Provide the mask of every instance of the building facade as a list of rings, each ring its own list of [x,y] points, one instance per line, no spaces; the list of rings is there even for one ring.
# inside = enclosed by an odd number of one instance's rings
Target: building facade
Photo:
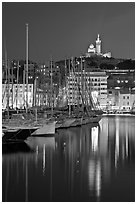
[[[33,84],[28,84],[28,92],[27,89],[27,85],[25,84],[7,84],[2,84],[2,109],[6,109],[9,102],[9,107],[12,108],[17,109],[15,108],[21,109],[26,108],[26,107],[28,103],[28,107],[32,107],[34,98],[33,97]]]
[[[112,110],[124,111],[128,111],[132,110],[133,107],[135,103],[135,92],[134,90],[124,89],[117,89],[117,86],[116,89],[110,89],[108,90],[107,103],[107,110],[114,111]]]
[[[134,91],[128,92],[130,91],[120,91],[119,94],[119,109],[123,111],[130,111],[132,108],[135,102],[135,95]]]
[[[107,76],[105,72],[91,72],[93,71],[86,69],[88,70],[83,70],[83,72],[80,72],[76,71],[75,74],[74,74],[73,70],[68,77],[67,82],[67,87],[68,93],[67,91],[68,99],[68,104],[72,105],[76,105],[81,104],[84,102],[86,105],[90,105],[91,101],[91,99],[95,106],[96,105],[102,108],[106,108],[107,102]]]
[[[99,55],[104,57],[111,58],[112,56],[111,57],[111,52],[110,51],[105,53],[102,53],[102,43],[100,37],[99,33],[96,40],[95,47],[94,44],[90,44],[87,51],[86,56],[87,57],[89,57],[93,55]]]

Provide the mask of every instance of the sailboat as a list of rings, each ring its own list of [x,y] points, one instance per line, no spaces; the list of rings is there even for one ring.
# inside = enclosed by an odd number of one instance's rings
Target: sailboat
[[[73,107],[75,103],[77,104],[77,108],[74,108],[73,113],[71,116],[71,117],[76,119],[75,120],[70,126],[72,127],[75,126],[85,125],[83,124],[92,123],[98,123],[100,120],[102,116],[101,117],[101,112],[96,109],[95,108],[93,105],[92,99],[88,91],[88,90],[85,77],[85,70],[83,70],[82,56],[81,59],[81,81],[78,76],[77,78],[76,76],[75,69],[75,65],[72,64],[72,74],[74,78],[74,80],[72,80],[72,89],[73,97],[72,95],[73,101]],[[79,93],[79,95],[76,99],[75,89],[77,89],[77,93]],[[81,106],[78,104],[81,103]],[[77,100],[76,102],[73,100]],[[80,97],[81,101],[79,99]],[[81,83],[81,87],[80,85]],[[88,104],[89,102],[89,106]]]
[[[56,127],[56,129],[63,128],[68,128],[74,123],[76,119],[72,117],[71,112],[71,108],[69,103],[68,105],[68,97],[67,93],[66,80],[67,82],[66,73],[67,66],[66,63],[66,58],[65,60],[65,84],[63,88],[60,88],[58,98],[58,110],[60,111],[59,116],[57,120]],[[70,71],[70,59],[69,61],[69,73]]]
[[[36,119],[35,121],[34,118],[30,117],[29,115],[28,98],[28,56],[28,24],[26,24],[26,68],[24,72],[23,79],[24,83],[24,87],[26,86],[27,89],[26,94],[26,99],[24,99],[24,103],[26,106],[26,116],[25,114],[26,119],[21,115],[20,114],[16,114],[16,118],[9,118],[9,88],[8,91],[7,107],[8,111],[8,121],[4,121],[2,125],[4,126],[2,127],[6,127],[6,134],[4,131],[3,138],[5,140],[10,140],[14,138],[16,140],[20,139],[24,140],[34,132],[33,136],[34,135],[36,135],[41,134],[39,135],[54,134],[55,132],[55,127],[56,121],[51,120],[44,118],[41,119],[37,118]],[[9,75],[9,71],[7,63],[7,58],[6,61],[6,70],[8,75]],[[25,135],[25,137],[21,134],[19,133],[25,132],[25,134],[28,129],[28,133],[23,135]],[[9,76],[8,78],[8,88],[9,86]],[[11,133],[9,138],[9,134],[7,136],[7,133]],[[16,105],[17,103],[18,97],[16,100]],[[18,79],[18,75],[17,73],[17,77]],[[23,94],[24,96],[24,92],[23,90]],[[24,76],[25,74],[25,78]],[[26,80],[26,84],[25,82]],[[35,115],[37,116],[37,114]],[[29,117],[29,120],[28,118]]]
[[[38,129],[34,131],[31,135],[32,136],[51,136],[55,134],[55,127],[56,121],[51,121],[50,123],[50,120],[48,124],[47,121],[44,125],[40,125],[40,127],[38,127]]]
[[[51,88],[50,92],[51,92],[50,96],[51,100],[50,102],[51,110],[50,118],[37,118],[36,120],[36,124],[38,128],[38,129],[34,131],[31,135],[32,136],[45,136],[54,135],[55,133],[55,126],[57,121],[54,120],[53,115],[53,86],[52,71],[52,58],[50,62],[51,74],[51,79],[50,84]],[[34,88],[36,89],[36,83]],[[36,110],[36,115],[37,113],[37,108]]]

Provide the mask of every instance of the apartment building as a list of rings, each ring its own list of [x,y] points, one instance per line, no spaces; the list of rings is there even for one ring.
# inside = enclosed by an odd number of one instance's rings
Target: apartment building
[[[130,91],[126,90],[121,90],[119,93],[119,109],[122,110],[127,111],[131,110],[135,102],[135,91],[134,90]]]
[[[70,73],[70,74],[67,79],[68,101],[69,104],[72,105],[82,104],[83,102],[83,100],[86,105],[90,104],[91,100],[91,98],[93,102],[97,104],[102,108],[106,108],[107,102],[107,76],[105,72],[99,71],[94,71],[94,72],[89,69],[87,69],[85,70],[81,71],[83,72],[75,71],[75,74],[72,70]]]
[[[28,103],[28,107],[32,107],[34,98],[33,97],[33,84],[28,84],[28,91],[27,89],[27,85],[25,84],[2,84],[2,109],[6,109],[8,101],[9,99],[9,107],[12,108],[16,108],[20,109],[24,108]],[[28,101],[27,99],[28,97]]]

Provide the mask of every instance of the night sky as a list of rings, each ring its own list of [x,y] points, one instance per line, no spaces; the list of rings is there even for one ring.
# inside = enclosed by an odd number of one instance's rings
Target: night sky
[[[94,44],[99,32],[102,42],[102,52],[104,53],[108,51],[112,51],[112,56],[116,58],[135,59],[135,3],[131,2],[130,3],[126,2],[107,2],[103,3],[97,2],[49,2],[43,2],[39,3],[33,2],[28,3],[18,2],[13,3],[11,2],[2,3],[2,35],[3,49],[5,41],[9,60],[10,59],[25,59],[25,24],[29,23],[29,59],[33,61],[42,63],[48,61],[52,55],[53,60],[60,60],[66,57],[77,56],[86,53],[88,46],[92,43]],[[4,50],[2,53],[4,58]]]

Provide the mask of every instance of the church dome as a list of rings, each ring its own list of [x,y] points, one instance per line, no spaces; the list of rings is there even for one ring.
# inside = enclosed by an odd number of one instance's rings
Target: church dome
[[[90,44],[89,48],[92,49],[94,48],[94,45],[92,44]]]
[[[95,49],[93,44],[90,44],[88,48],[88,53],[95,53]]]

